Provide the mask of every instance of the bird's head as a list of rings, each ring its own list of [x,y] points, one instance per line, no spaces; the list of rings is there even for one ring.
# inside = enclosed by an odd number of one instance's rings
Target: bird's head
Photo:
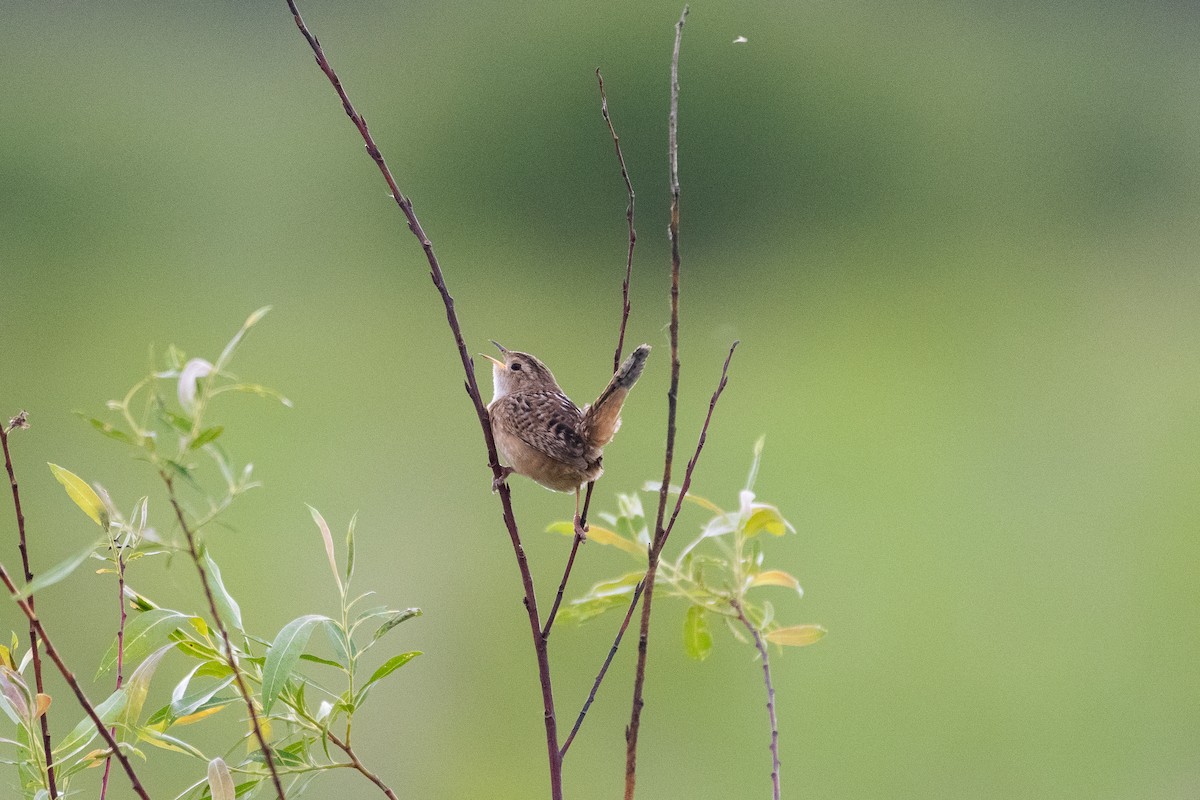
[[[527,353],[510,350],[493,341],[492,343],[499,349],[503,360],[482,353],[481,355],[493,363],[494,399],[510,394],[543,390],[558,390],[558,385],[552,373],[539,359]]]

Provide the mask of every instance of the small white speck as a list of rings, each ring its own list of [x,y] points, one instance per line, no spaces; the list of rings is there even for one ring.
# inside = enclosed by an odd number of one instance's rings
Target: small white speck
[[[749,41],[745,36],[738,36],[733,39],[733,44],[746,43]]]

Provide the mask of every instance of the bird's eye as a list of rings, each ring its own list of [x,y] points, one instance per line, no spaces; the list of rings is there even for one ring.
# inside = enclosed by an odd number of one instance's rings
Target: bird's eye
[[[510,367],[511,370],[515,371],[519,371],[523,368],[520,362],[514,362]]]

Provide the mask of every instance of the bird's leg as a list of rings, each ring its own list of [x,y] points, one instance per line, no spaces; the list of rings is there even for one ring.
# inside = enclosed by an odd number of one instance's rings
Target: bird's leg
[[[588,483],[588,487],[585,499],[584,498],[582,513],[580,512],[579,507],[580,494],[578,486],[576,489],[576,512],[574,520],[576,533],[582,540],[586,540],[586,533],[589,528],[587,521],[587,516],[593,489],[594,489],[594,481]]]
[[[492,481],[492,492],[495,493],[500,490],[501,486],[505,484],[508,478],[514,471],[513,467],[505,466],[501,466],[501,474]]]

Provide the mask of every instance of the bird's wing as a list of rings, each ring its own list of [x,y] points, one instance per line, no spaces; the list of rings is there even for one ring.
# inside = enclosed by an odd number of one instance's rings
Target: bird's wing
[[[589,465],[589,447],[579,433],[582,416],[581,410],[561,392],[541,391],[516,394],[503,398],[505,421],[512,432],[527,444],[547,456],[580,469],[587,469]]]

